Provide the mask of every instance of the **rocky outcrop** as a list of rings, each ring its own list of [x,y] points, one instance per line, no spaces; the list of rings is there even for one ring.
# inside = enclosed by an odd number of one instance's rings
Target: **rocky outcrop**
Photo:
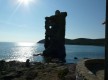
[[[31,62],[33,63],[30,62],[30,66],[28,66],[30,67],[26,66],[26,62],[19,62],[15,61],[11,61],[9,62],[5,62],[5,65],[8,66],[4,69],[2,69],[0,71],[0,80],[75,80],[75,72],[76,64],[71,64],[55,63],[47,63],[33,62],[35,63]],[[1,66],[3,67],[4,66],[0,65]]]

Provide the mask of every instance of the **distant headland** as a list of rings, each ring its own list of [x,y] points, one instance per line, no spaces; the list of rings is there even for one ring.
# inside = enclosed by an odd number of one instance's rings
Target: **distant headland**
[[[104,46],[105,44],[105,39],[104,38],[98,39],[94,39],[82,38],[78,38],[76,39],[65,39],[65,44],[72,45],[91,45],[100,46]],[[45,40],[43,39],[37,42],[38,43],[44,43]]]

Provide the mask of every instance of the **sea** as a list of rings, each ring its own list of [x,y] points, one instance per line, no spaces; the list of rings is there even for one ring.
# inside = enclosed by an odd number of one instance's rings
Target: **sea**
[[[15,60],[18,61],[24,62],[28,59],[30,59],[31,62],[44,62],[44,60],[42,56],[41,55],[37,56],[32,56],[35,54],[39,54],[43,52],[44,48],[44,44],[40,43],[42,44],[38,43],[22,42],[15,43],[11,42],[0,42],[0,60],[11,61]],[[99,46],[83,45],[65,45],[66,51],[66,63],[77,63],[79,60],[88,58],[93,59],[104,59],[105,57],[105,47],[103,46]]]

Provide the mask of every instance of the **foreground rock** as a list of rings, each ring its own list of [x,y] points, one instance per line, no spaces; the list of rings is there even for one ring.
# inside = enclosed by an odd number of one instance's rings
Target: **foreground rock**
[[[9,61],[11,62],[0,61],[0,64],[4,64],[2,65],[0,65],[0,80],[75,80],[75,72],[76,64],[71,64],[55,63],[39,63],[41,62],[30,63],[30,65],[31,66],[27,67],[25,62]]]

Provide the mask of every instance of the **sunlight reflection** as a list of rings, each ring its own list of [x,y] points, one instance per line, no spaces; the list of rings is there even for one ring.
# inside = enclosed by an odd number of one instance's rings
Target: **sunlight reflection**
[[[19,42],[18,41],[17,46],[35,46],[35,43],[25,42]]]
[[[12,48],[12,51],[10,59],[6,60],[9,61],[10,61],[14,60],[24,62],[28,59],[30,59],[31,62],[32,60],[32,56],[33,58],[32,54],[33,55],[35,51],[34,52],[34,47],[30,46],[33,44],[28,43],[30,44],[24,44],[26,43],[20,44],[22,43],[18,44],[23,46],[18,46],[14,48]]]
[[[15,44],[15,47],[12,47],[11,50],[11,55],[8,56],[10,56],[8,60],[6,61],[10,61],[14,60],[24,62],[28,59],[30,59],[31,62],[33,59],[33,55],[35,52],[35,47],[33,47],[37,45],[35,43],[27,42],[19,42]]]

